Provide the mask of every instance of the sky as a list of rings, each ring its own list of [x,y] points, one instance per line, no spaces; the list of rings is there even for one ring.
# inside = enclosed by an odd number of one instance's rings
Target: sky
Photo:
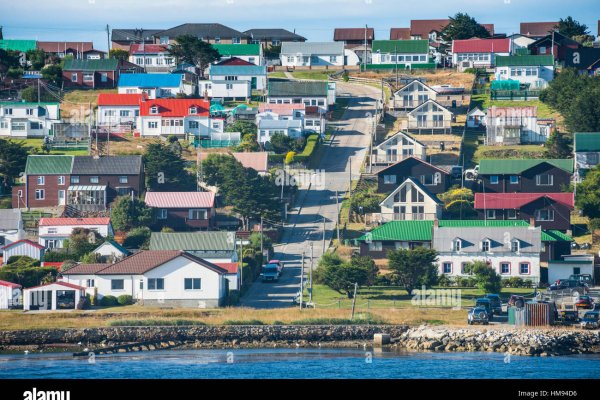
[[[569,15],[588,26],[592,35],[597,35],[600,6],[599,0],[431,0],[427,2],[416,0],[145,0],[141,1],[123,0],[0,0],[0,21],[5,39],[31,39],[45,41],[93,41],[96,49],[104,50],[108,48],[106,29],[107,24],[112,28],[131,28],[166,29],[185,23],[209,23],[218,22],[240,31],[255,28],[282,28],[294,31],[312,41],[332,41],[335,27],[375,27],[375,39],[388,39],[390,27],[410,27],[410,19],[429,19],[446,18],[458,12],[466,12],[481,23],[494,23],[496,32],[509,34],[519,32],[519,22],[556,21]]]

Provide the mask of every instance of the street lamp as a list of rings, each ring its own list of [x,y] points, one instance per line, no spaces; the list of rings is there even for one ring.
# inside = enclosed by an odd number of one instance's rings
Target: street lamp
[[[248,240],[236,240],[236,245],[240,245],[240,257],[239,261],[240,275],[240,282],[239,289],[241,295],[241,290],[243,283],[243,246],[245,245],[249,245],[251,242]]]

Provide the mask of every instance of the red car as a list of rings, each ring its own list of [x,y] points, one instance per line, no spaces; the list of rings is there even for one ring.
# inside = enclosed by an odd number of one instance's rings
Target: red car
[[[578,301],[575,303],[577,309],[593,309],[594,307],[593,301],[591,297],[586,295],[582,296],[580,296]]]

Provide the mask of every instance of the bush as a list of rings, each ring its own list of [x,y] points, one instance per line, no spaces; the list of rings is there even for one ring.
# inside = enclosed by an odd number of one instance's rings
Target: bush
[[[263,321],[262,321],[254,319],[250,320],[227,320],[222,324],[225,325],[265,325]]]
[[[70,254],[66,252],[50,251],[49,251],[44,254],[44,261],[47,262],[63,262],[74,257]]]
[[[82,310],[89,309],[90,307],[91,302],[89,297],[87,296],[83,296],[85,297],[81,297],[76,307],[77,310]]]
[[[38,267],[41,265],[39,261],[32,258],[28,256],[21,256],[15,255],[17,256],[12,256],[8,259],[7,264],[9,266],[18,268],[21,267]]]
[[[438,286],[444,287],[448,287],[452,285],[453,283],[452,279],[450,279],[447,275],[443,274],[438,277],[438,283],[437,281]]]
[[[100,301],[100,305],[104,307],[113,307],[119,305],[118,299],[114,296],[110,295],[109,295],[102,297],[102,299]]]
[[[114,320],[109,322],[109,326],[199,326],[206,325],[204,322],[195,320],[176,319],[174,320],[150,319],[142,320],[131,320],[121,319],[119,320]]]
[[[133,229],[128,233],[124,242],[124,246],[127,248],[141,248],[139,249],[147,248],[148,244],[151,234],[151,230],[146,227],[139,227]]]
[[[120,295],[117,300],[119,305],[126,306],[124,305],[129,305],[133,304],[133,299],[131,295],[122,294],[124,295]]]
[[[317,147],[319,142],[319,134],[311,134],[306,140],[306,144],[302,152],[295,154],[294,159],[295,162],[301,163],[305,164],[309,162]]]

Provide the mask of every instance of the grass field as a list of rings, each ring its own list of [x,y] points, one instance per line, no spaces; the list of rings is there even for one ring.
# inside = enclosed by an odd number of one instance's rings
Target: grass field
[[[33,152],[36,152],[40,154],[46,154],[42,151],[43,139],[39,138],[29,138],[27,139],[14,139],[15,142],[23,143],[25,147],[26,146],[31,148]],[[88,155],[88,150],[51,150],[48,154],[61,155]]]
[[[291,73],[292,76],[297,79],[323,80],[328,80],[329,76],[338,71],[330,71],[321,70],[317,71],[296,71]]]
[[[493,146],[479,145],[474,153],[473,160],[474,164],[476,164],[482,159],[504,159],[511,158],[509,159],[530,158],[544,158],[546,150],[545,148],[538,145],[515,145]]]
[[[556,120],[558,124],[562,123],[562,117],[559,112],[538,100],[533,99],[525,101],[523,100],[514,101],[508,100],[491,100],[489,94],[477,94],[472,96],[472,106],[482,109],[486,109],[492,106],[503,107],[520,107],[535,106],[539,109],[537,114],[539,118],[552,118]]]
[[[117,89],[101,89],[97,90],[77,90],[65,93],[63,102],[61,102],[61,113],[63,118],[67,118],[79,115],[83,117],[88,116],[90,105],[94,113],[97,106],[97,101],[99,93],[117,93]]]
[[[286,78],[286,76],[284,72],[282,71],[276,71],[268,74],[268,77],[271,78]]]

